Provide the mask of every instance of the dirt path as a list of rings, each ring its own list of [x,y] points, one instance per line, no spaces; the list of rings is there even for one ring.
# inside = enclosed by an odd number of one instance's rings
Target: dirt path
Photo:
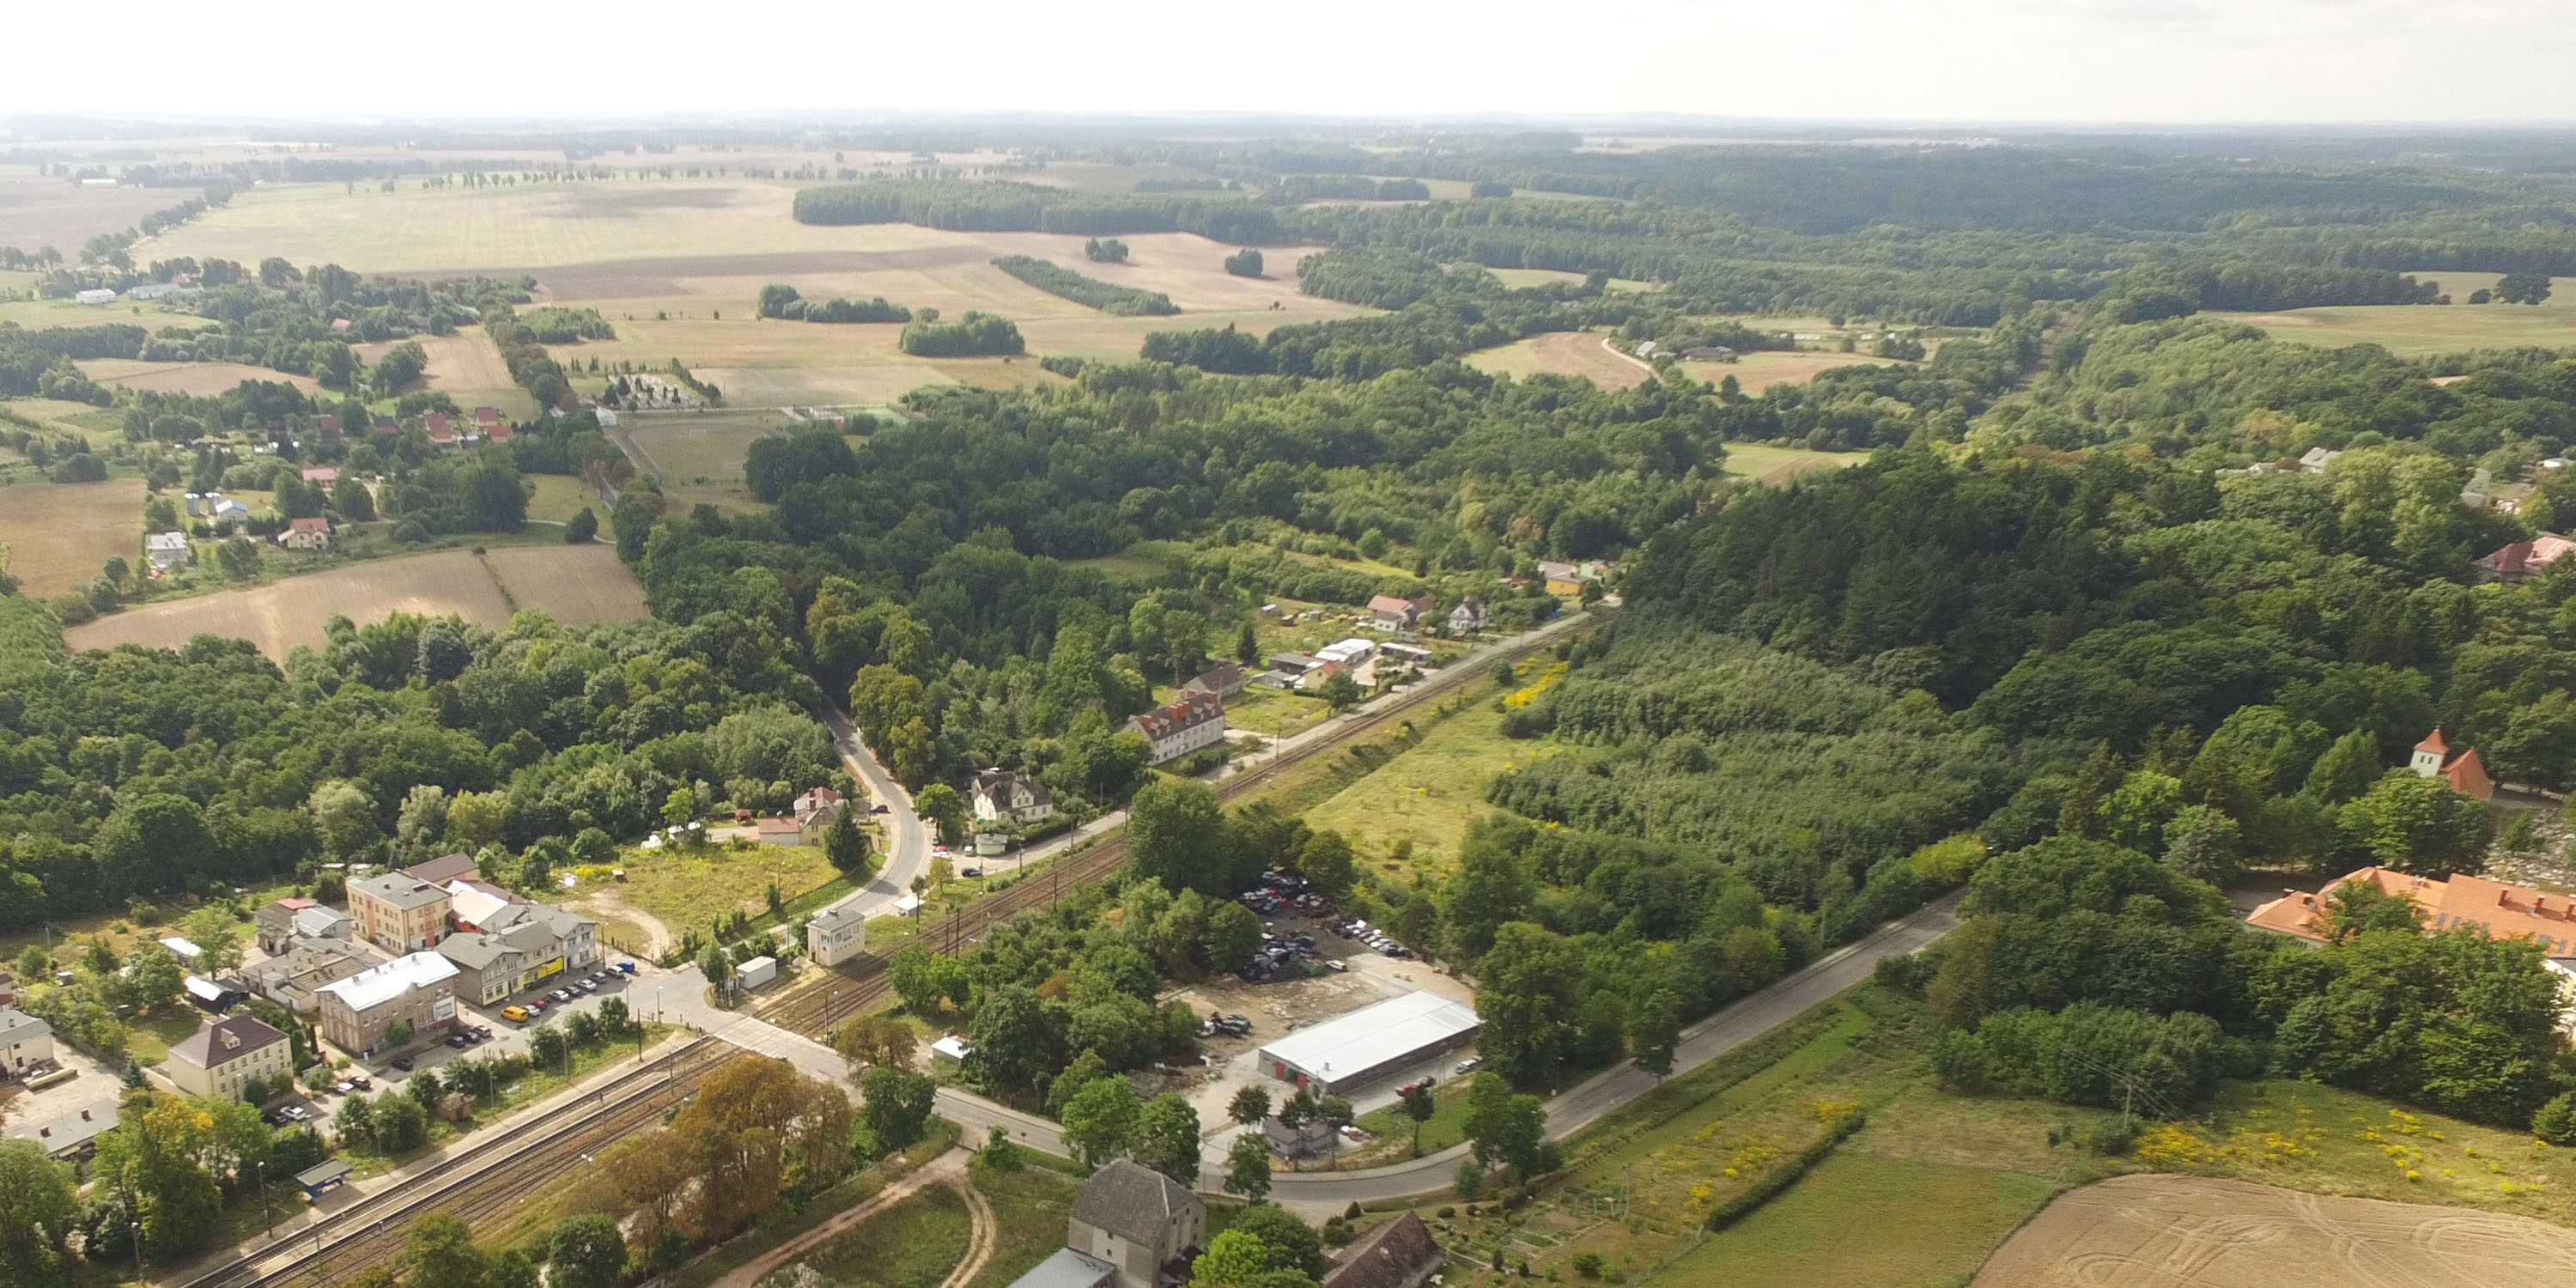
[[[954,1148],[858,1204],[723,1276],[712,1288],[750,1288],[761,1279],[797,1257],[931,1185],[961,1183],[969,1153]],[[990,1212],[969,1187],[970,1203],[978,1212],[967,1260],[974,1261],[976,1240],[983,1240],[987,1259],[990,1254],[990,1239],[984,1232],[991,1228]]]
[[[939,1288],[963,1288],[977,1277],[991,1260],[997,1246],[997,1225],[987,1199],[968,1182],[961,1182],[960,1187],[969,1207],[970,1219],[970,1241],[967,1253],[959,1265],[941,1284]]]
[[[677,942],[677,938],[657,917],[628,903],[612,889],[605,889],[568,904],[573,910],[587,912],[604,920],[613,919],[631,923],[643,932],[648,942],[638,951],[640,955],[657,960]]]

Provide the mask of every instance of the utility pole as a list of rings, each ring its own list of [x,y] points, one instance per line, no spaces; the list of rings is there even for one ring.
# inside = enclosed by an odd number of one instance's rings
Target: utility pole
[[[267,1233],[273,1236],[274,1230],[273,1211],[264,1178],[265,1160],[255,1160],[255,1173],[260,1190],[263,1204],[263,1215]]]

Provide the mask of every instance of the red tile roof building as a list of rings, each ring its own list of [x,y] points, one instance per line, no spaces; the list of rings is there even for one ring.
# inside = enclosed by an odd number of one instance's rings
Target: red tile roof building
[[[2442,881],[2371,866],[2346,875],[2313,895],[2295,891],[2262,906],[2248,917],[2248,925],[2322,942],[2327,938],[2327,910],[2333,891],[2350,883],[2372,883],[2388,894],[2408,898],[2425,911],[2424,929],[2435,932],[2473,925],[2495,939],[2528,938],[2538,943],[2548,957],[2576,957],[2576,899],[2467,875],[2454,875]]]
[[[1222,699],[1207,691],[1185,691],[1177,702],[1131,717],[1125,728],[1144,735],[1150,743],[1150,763],[1160,763],[1222,741],[1226,727]]]
[[[2475,562],[2480,576],[2486,580],[2520,582],[2537,576],[2549,566],[2576,549],[2576,541],[2554,534],[2543,534],[2531,541],[2512,543]]]
[[[2454,755],[2438,727],[2414,748],[2409,767],[2421,777],[2442,777],[2456,791],[2480,800],[2492,799],[2494,784],[2475,749],[2464,749]]]

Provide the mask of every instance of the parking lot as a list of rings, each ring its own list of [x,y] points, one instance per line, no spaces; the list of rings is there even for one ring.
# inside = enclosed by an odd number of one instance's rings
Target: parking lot
[[[67,1142],[87,1138],[115,1123],[122,1086],[119,1072],[58,1039],[53,1043],[55,1066],[75,1071],[74,1077],[39,1091],[30,1091],[21,1081],[0,1082],[0,1136],[36,1138],[51,1151]]]

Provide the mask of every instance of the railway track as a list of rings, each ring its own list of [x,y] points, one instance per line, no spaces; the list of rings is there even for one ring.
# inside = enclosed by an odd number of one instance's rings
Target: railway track
[[[456,1156],[393,1187],[369,1195],[304,1230],[185,1283],[181,1288],[316,1288],[343,1281],[362,1268],[388,1262],[398,1253],[415,1218],[444,1211],[478,1226],[586,1162],[601,1149],[656,1122],[690,1096],[708,1072],[741,1051],[727,1042],[703,1037],[590,1094],[575,1099],[482,1148]]]
[[[918,941],[948,955],[971,949],[995,924],[1058,899],[1065,889],[1104,879],[1124,864],[1129,847],[1123,825],[1080,850],[1057,859],[1043,872],[975,902],[924,929]],[[885,956],[867,954],[831,969],[823,979],[758,1012],[759,1020],[828,1043],[830,1032],[847,1018],[885,1007],[894,996]],[[1262,787],[1278,771],[1364,738],[1420,706],[1457,690],[1466,682],[1463,673],[1457,681],[1420,686],[1326,737],[1278,755],[1259,770],[1224,779],[1213,787],[1221,802],[1230,803]],[[1475,660],[1485,663],[1514,660],[1552,644],[1560,635],[1535,637],[1498,647]]]

